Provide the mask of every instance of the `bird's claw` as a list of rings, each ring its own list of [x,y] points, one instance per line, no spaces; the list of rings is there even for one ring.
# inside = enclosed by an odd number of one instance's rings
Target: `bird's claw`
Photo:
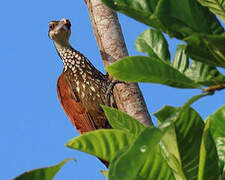
[[[115,106],[115,102],[113,102],[113,98],[111,98],[113,95],[113,91],[116,84],[122,83],[126,83],[127,82],[116,80],[112,80],[110,83],[106,92],[106,96],[105,100],[106,102],[104,103],[108,106],[113,107]]]

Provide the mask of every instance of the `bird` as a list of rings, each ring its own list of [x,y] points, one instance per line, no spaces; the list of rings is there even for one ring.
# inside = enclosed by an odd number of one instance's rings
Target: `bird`
[[[54,20],[49,23],[49,28],[48,35],[51,40],[53,40],[56,50],[63,63],[63,72],[59,77],[57,83],[57,91],[59,100],[67,116],[80,134],[103,128],[106,129],[112,128],[109,123],[103,110],[100,105],[110,105],[116,107],[116,104],[111,90],[113,86],[112,81],[107,74],[105,75],[95,68],[92,64],[83,54],[76,50],[72,47],[69,41],[71,33],[71,22],[67,19],[64,18],[59,21]],[[108,163],[103,161],[103,162],[108,167]]]

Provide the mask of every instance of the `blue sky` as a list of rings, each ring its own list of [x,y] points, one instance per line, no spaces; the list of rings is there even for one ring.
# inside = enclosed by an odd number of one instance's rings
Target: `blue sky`
[[[0,179],[8,180],[30,169],[53,165],[68,157],[77,158],[77,163],[69,162],[56,176],[55,180],[76,179],[83,179],[87,180],[96,179],[104,179],[104,176],[98,171],[105,168],[95,157],[73,150],[66,148],[64,145],[67,141],[78,135],[78,133],[67,118],[62,109],[57,96],[56,87],[57,80],[62,71],[62,63],[55,50],[52,42],[48,37],[48,24],[51,20],[64,18],[71,19],[72,27],[71,43],[75,49],[79,50],[88,57],[97,68],[104,72],[103,65],[93,33],[86,6],[83,0],[77,1],[73,0],[61,1],[60,0],[38,1],[29,1],[27,0],[15,1],[10,0],[1,2],[0,10],[1,24],[0,33],[1,37],[0,50],[1,48],[0,59],[0,80],[1,84],[0,93],[0,115],[1,113],[0,125],[1,149],[0,147],[1,166]],[[156,111],[166,104],[176,106],[181,105],[192,96],[201,93],[200,90],[188,90],[176,89],[164,86],[151,84],[140,84],[141,88],[151,114]],[[122,15],[119,16],[128,50],[130,55],[134,55],[138,54],[134,46],[135,38],[148,27]],[[194,104],[194,108],[205,118],[224,104],[225,94],[222,92],[218,92],[213,96],[202,99]],[[173,53],[177,42],[170,39],[170,48]]]

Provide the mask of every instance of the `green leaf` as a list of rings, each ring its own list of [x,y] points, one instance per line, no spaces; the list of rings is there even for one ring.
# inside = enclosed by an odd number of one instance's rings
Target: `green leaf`
[[[102,0],[105,4],[115,10],[125,14],[147,25],[151,26],[164,32],[168,34],[172,37],[175,37],[179,39],[183,39],[189,36],[194,33],[219,34],[224,32],[223,28],[220,24],[215,15],[206,8],[202,7],[196,0],[175,0],[171,1],[165,0],[130,0]]]
[[[192,34],[192,35],[185,39],[184,39],[187,43],[188,44],[187,49],[188,54],[192,57],[191,58],[201,62],[206,63],[213,66],[218,66],[225,67],[225,36],[224,32],[222,35],[211,35],[203,34],[195,33],[197,34]]]
[[[202,132],[203,134],[204,123],[203,121],[197,112],[193,109],[186,105],[187,106],[175,108],[171,106],[166,106],[156,113],[154,114],[161,123],[164,122],[170,122],[170,121],[174,122],[175,132],[176,132],[177,144],[179,151],[179,156],[176,152],[177,150],[175,149],[174,156],[177,160],[177,165],[181,159],[181,161],[183,172],[187,179],[196,179],[198,174],[199,155],[200,151]],[[164,145],[167,147],[171,147],[166,151],[173,152],[173,148],[168,145]],[[169,139],[167,140],[166,136],[165,136],[163,141],[165,144],[171,140]],[[177,168],[179,171],[179,166]]]
[[[170,59],[170,55],[168,47],[168,44],[161,31],[154,29],[148,29],[145,31],[140,35],[138,37],[135,43],[136,47],[136,49],[140,52],[144,52],[148,54],[149,56],[153,56],[157,58],[162,60],[169,61]]]
[[[189,57],[186,52],[187,45],[178,45],[175,54],[174,59],[172,63],[173,67],[175,68],[188,77],[197,83],[206,86],[210,86],[217,85],[221,83],[222,85],[225,81],[225,76],[222,75],[216,68],[206,64],[193,60],[192,61],[190,66],[189,61]]]
[[[86,133],[67,142],[66,146],[70,148],[85,152],[91,154],[109,162],[113,161],[112,160],[119,151],[130,144],[133,141],[134,135],[130,133],[115,129],[107,129],[109,130],[103,129],[99,129],[101,130],[98,130]]]
[[[209,8],[209,10],[221,18],[225,24],[225,1],[223,0],[198,0],[201,4],[202,5],[208,8]]]
[[[131,57],[127,57],[123,58],[119,61],[117,61],[111,65],[107,67],[107,71],[114,77],[119,80],[122,80],[136,82],[148,82],[162,84],[174,87],[181,88],[200,88],[200,86],[190,79],[171,66],[167,63],[165,63],[153,57],[138,56],[135,56]]]
[[[176,50],[173,61],[171,62],[172,66],[178,70],[182,73],[185,73],[186,71],[189,67],[189,57],[186,52],[186,46],[184,45],[179,44],[176,49]]]
[[[181,110],[181,107],[177,107],[177,108],[171,106],[165,105],[164,107],[155,113],[154,114],[154,115],[157,119],[158,120],[158,124],[160,124],[166,121],[175,121],[178,117]]]
[[[162,156],[160,152],[160,147],[158,143],[163,136],[166,130],[163,131],[153,127],[146,127],[142,132],[136,139],[132,145],[128,149],[128,150],[123,153],[118,157],[112,163],[109,170],[109,180],[120,179],[120,180],[149,179],[168,179],[172,180],[175,179],[171,170],[165,160]]]
[[[214,113],[207,118],[208,121],[210,121],[210,131],[212,134],[215,140],[219,137],[225,137],[225,106],[223,106],[220,108]]]
[[[219,157],[220,165],[220,169],[222,177],[225,178],[225,106],[223,106],[214,113],[207,118],[207,121],[209,121],[209,129],[213,137],[215,144],[216,142],[217,152]]]
[[[207,120],[204,130],[204,133],[203,133],[201,146],[200,155],[199,167],[198,180],[212,179],[214,180],[219,179],[219,174],[218,159],[216,147],[211,135],[209,128],[210,122],[211,121]]]
[[[104,111],[105,115],[106,115],[109,122],[113,129],[117,129],[125,131],[131,133],[135,135],[137,135],[143,130],[144,126],[143,124],[142,124],[138,121],[132,117],[123,112],[122,112],[117,109],[101,105]]]
[[[63,161],[56,165],[48,167],[36,169],[29,171],[26,172],[15,178],[14,180],[52,180],[60,169],[69,161],[75,159],[67,159]]]
[[[218,137],[216,141],[217,152],[218,154],[219,160],[219,164],[221,179],[224,180],[225,178],[225,138],[223,137]]]
[[[174,174],[176,180],[185,180],[186,178],[183,172],[182,168],[182,164],[179,152],[178,144],[177,143],[177,139],[176,135],[175,128],[174,124],[171,124],[171,125],[165,133],[165,134],[162,138],[162,142],[160,143],[162,151],[164,154],[164,156],[167,161],[169,165],[173,170],[173,174]],[[161,125],[163,125],[162,123]]]

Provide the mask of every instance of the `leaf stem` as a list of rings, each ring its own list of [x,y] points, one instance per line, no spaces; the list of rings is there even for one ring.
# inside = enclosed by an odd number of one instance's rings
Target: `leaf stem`
[[[212,91],[210,92],[218,91],[224,89],[225,89],[225,84],[218,84],[220,85],[211,86],[206,89],[202,90],[205,92],[209,92]]]

